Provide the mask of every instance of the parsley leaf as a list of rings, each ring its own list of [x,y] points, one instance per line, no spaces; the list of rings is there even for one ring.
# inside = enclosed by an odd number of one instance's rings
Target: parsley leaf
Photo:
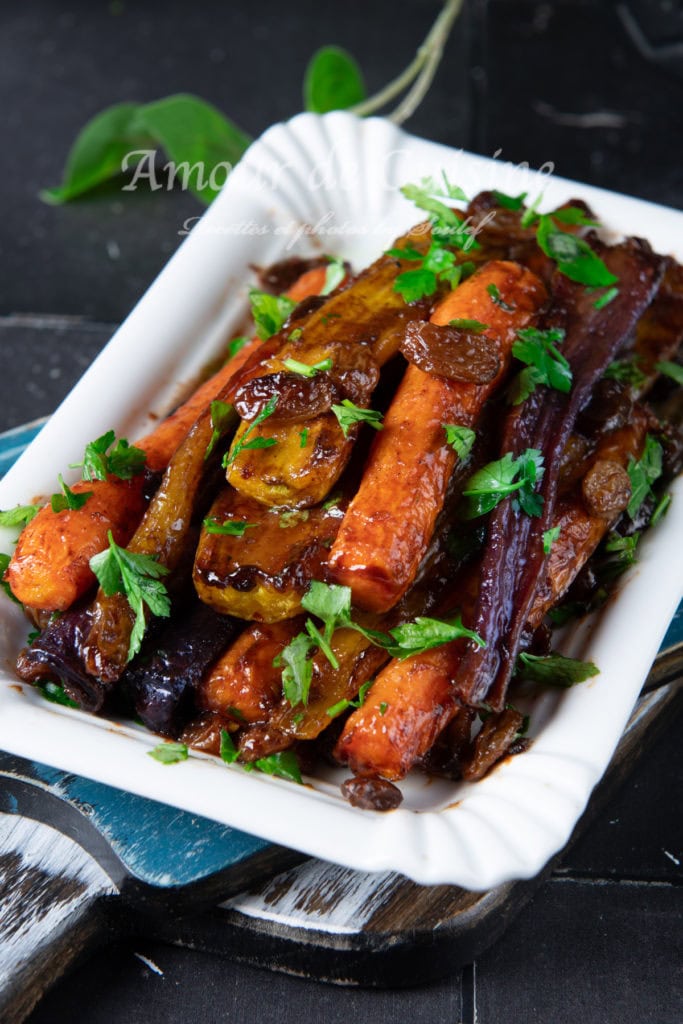
[[[5,576],[11,560],[11,556],[6,553],[0,553],[0,585],[10,599],[16,604],[21,605],[21,602],[16,598],[11,589],[9,583],[5,578]]]
[[[83,507],[92,495],[92,491],[76,493],[66,484],[61,474],[58,474],[58,480],[62,490],[62,494],[53,494],[51,498],[51,508],[54,513],[58,513],[65,510],[77,510]]]
[[[511,196],[496,190],[491,191],[498,205],[504,208],[516,211],[521,210],[528,193],[523,192],[516,196]]]
[[[252,316],[255,324],[258,337],[263,340],[267,340],[279,332],[296,305],[294,301],[283,295],[278,296],[252,288],[249,292]]]
[[[283,694],[292,707],[300,703],[306,705],[312,679],[312,665],[309,657],[317,645],[306,632],[300,632],[293,639],[273,661],[275,667],[283,666],[282,677],[282,684]]]
[[[559,537],[561,531],[561,527],[559,524],[543,532],[543,550],[545,554],[549,554],[553,544]]]
[[[160,578],[168,573],[168,569],[151,556],[131,552],[117,545],[110,530],[108,531],[109,547],[90,559],[90,566],[106,596],[123,593],[135,615],[135,621],[129,643],[128,660],[130,661],[140,649],[145,630],[145,604],[153,615],[168,617],[170,613],[170,600],[165,586]]]
[[[247,529],[251,528],[255,528],[258,524],[237,520],[227,520],[221,523],[214,518],[205,518],[203,521],[203,526],[206,532],[210,534],[223,535],[239,537],[243,537]]]
[[[488,285],[487,286],[486,290],[494,303],[506,312],[510,313],[514,312],[515,307],[504,301],[497,285],[493,282]]]
[[[299,432],[300,442],[299,448],[304,449],[307,445],[309,433],[309,428],[304,428]]]
[[[221,758],[225,763],[232,764],[238,759],[239,753],[229,732],[225,729],[221,729],[220,736],[220,748],[219,752]]]
[[[679,385],[683,385],[683,366],[677,363],[669,361],[660,361],[655,364],[655,369],[659,372],[669,377]]]
[[[533,490],[543,475],[543,459],[538,449],[528,449],[517,458],[508,452],[500,459],[487,464],[471,476],[462,494],[469,499],[465,511],[465,518],[475,518],[491,511],[507,496],[516,494],[518,504],[528,515],[539,516],[542,508],[543,498]]]
[[[480,647],[487,646],[481,637],[475,632],[464,627],[460,614],[450,619],[442,620],[428,617],[418,616],[414,621],[403,624],[390,630],[391,636],[395,642],[386,647],[392,656],[402,660],[463,637],[471,640]]]
[[[65,691],[63,685],[53,681],[45,681],[47,682],[37,684],[37,688],[43,698],[53,703],[63,706],[75,709],[79,709],[79,704],[68,696]]]
[[[228,355],[228,359],[232,359],[249,343],[251,339],[245,336],[237,336],[230,341],[227,347]]]
[[[542,251],[557,264],[558,270],[575,282],[594,287],[599,287],[612,285],[619,279],[610,272],[604,262],[584,240],[570,233],[557,228],[553,222],[552,215],[545,214],[540,216],[537,231],[537,242]]]
[[[637,357],[631,360],[616,360],[609,364],[604,372],[603,377],[616,380],[630,385],[638,390],[645,382],[646,376],[639,367]]]
[[[147,752],[148,755],[162,764],[174,764],[188,759],[188,748],[186,744],[177,742],[164,742],[159,744],[152,750]]]
[[[454,424],[442,424],[446,434],[446,441],[455,451],[462,462],[468,458],[470,454],[476,439],[476,432],[470,428]]]
[[[277,776],[302,785],[302,778],[299,763],[295,753],[291,750],[286,750],[257,759],[253,764],[257,769],[266,774]]]
[[[359,708],[363,706],[368,692],[374,683],[374,679],[369,679],[360,688],[356,699],[342,699],[332,706],[326,709],[326,713],[329,717],[334,718],[350,707]]]
[[[348,437],[349,430],[357,423],[366,423],[375,430],[383,430],[382,413],[371,409],[360,408],[348,399],[344,399],[340,405],[332,405],[331,410],[336,416],[344,436]]]
[[[615,285],[605,291],[602,295],[597,298],[593,304],[595,309],[601,309],[607,306],[616,298],[619,293],[619,290]]]
[[[663,450],[661,444],[651,435],[647,433],[643,453],[640,459],[636,461],[631,455],[627,469],[631,485],[631,496],[627,509],[628,516],[633,520],[636,516],[646,498],[653,494],[652,485],[662,474],[662,462]]]
[[[556,343],[564,340],[564,331],[560,329],[539,330],[532,327],[517,331],[517,338],[512,347],[513,356],[525,364],[527,368],[519,373],[512,383],[510,390],[510,400],[513,405],[521,404],[539,385],[544,385],[565,393],[570,392],[572,381],[572,372],[568,362],[558,349]]]
[[[41,506],[37,504],[28,504],[30,505],[17,506],[13,508],[5,510],[0,510],[0,526],[9,528],[16,527],[24,527],[31,521],[40,510]]]
[[[295,373],[308,378],[312,378],[319,372],[332,370],[333,366],[333,362],[331,358],[327,358],[311,365],[301,362],[292,358],[288,358],[283,361],[283,365],[291,372]]]
[[[266,419],[274,413],[278,400],[278,396],[274,395],[249,425],[242,435],[234,443],[230,451],[223,457],[222,464],[227,470],[234,462],[242,451],[267,448],[277,444],[277,439],[270,437],[256,437],[249,440],[249,435]]]
[[[310,514],[309,509],[290,509],[279,514],[278,519],[278,525],[281,529],[285,529],[293,527],[300,523],[308,521]]]
[[[106,480],[109,474],[125,479],[130,479],[143,471],[145,463],[145,454],[143,450],[131,445],[125,438],[116,440],[115,432],[111,430],[86,445],[82,462],[71,464],[70,468],[82,468],[82,480]]]
[[[433,294],[436,290],[438,282],[436,275],[433,271],[422,268],[409,270],[398,275],[394,283],[394,290],[408,303],[416,301],[425,296]]]
[[[210,405],[210,413],[212,428],[212,434],[204,456],[205,460],[207,460],[218,442],[231,428],[235,422],[236,418],[236,414],[233,406],[220,400],[213,400]]]
[[[325,279],[323,288],[319,294],[326,296],[336,289],[342,282],[346,275],[346,268],[342,259],[338,257],[333,257],[328,257],[329,262],[326,268]]]
[[[517,672],[522,678],[545,685],[563,688],[568,688],[598,674],[600,670],[592,663],[566,657],[557,653],[540,656],[524,653],[520,653],[517,664]]]
[[[479,334],[488,329],[488,325],[476,319],[458,318],[449,321],[449,326],[475,334]]]

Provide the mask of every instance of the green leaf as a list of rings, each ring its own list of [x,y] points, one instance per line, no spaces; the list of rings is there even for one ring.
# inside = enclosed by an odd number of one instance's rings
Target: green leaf
[[[669,377],[679,385],[683,385],[683,366],[677,363],[669,361],[661,361],[655,364],[655,369],[659,372]]]
[[[557,228],[550,215],[546,214],[540,216],[537,231],[537,242],[544,253],[556,262],[559,271],[574,281],[592,287],[600,287],[612,285],[619,279],[610,272],[604,262],[583,239]]]
[[[185,744],[177,742],[164,742],[159,744],[152,750],[147,752],[148,755],[162,764],[174,764],[188,759],[188,748]]]
[[[279,332],[296,305],[294,301],[283,295],[275,295],[253,288],[249,292],[249,298],[251,306],[251,311],[256,327],[258,337],[263,340],[267,340]]]
[[[312,666],[309,656],[317,645],[306,632],[300,632],[292,640],[274,660],[273,664],[277,667],[283,666],[282,677],[283,694],[292,707],[301,704],[307,705],[312,676]]]
[[[88,122],[78,135],[67,157],[61,185],[43,190],[39,196],[50,204],[60,204],[71,200],[89,191],[98,185],[121,174],[123,161],[131,151],[151,148],[154,144],[154,139],[138,120],[139,104],[121,103],[105,109]]]
[[[5,510],[0,510],[0,526],[9,528],[26,526],[35,516],[40,510],[41,506],[37,504],[31,504],[29,505],[24,505]]]
[[[637,389],[643,386],[647,378],[643,371],[639,368],[637,356],[630,360],[616,360],[609,364],[603,375],[605,378],[612,379],[628,384]]]
[[[396,277],[393,288],[408,303],[416,301],[423,297],[433,294],[436,290],[438,282],[436,274],[432,271],[422,268],[405,271]]]
[[[110,430],[85,446],[83,462],[71,464],[70,468],[82,468],[82,479],[87,481],[98,480],[106,481],[108,474],[127,480],[144,471],[146,457],[143,450],[131,445],[125,438],[116,439],[115,432]]]
[[[307,509],[289,509],[279,514],[278,519],[278,526],[282,529],[286,529],[291,528],[303,522],[307,522],[310,516],[310,511]]]
[[[153,616],[166,617],[170,616],[170,600],[165,586],[160,578],[168,573],[168,569],[151,556],[131,552],[117,545],[110,530],[108,531],[109,547],[90,559],[90,566],[106,596],[120,593],[124,595],[135,614],[135,620],[129,643],[128,660],[130,661],[140,648],[146,627],[144,609],[145,604]]]
[[[326,296],[335,290],[342,282],[346,276],[346,268],[343,260],[338,257],[328,257],[329,261],[326,271],[324,285],[320,293],[321,295]]]
[[[219,440],[223,437],[234,427],[237,422],[238,417],[232,405],[221,400],[213,400],[210,405],[210,415],[213,431],[203,459],[207,460],[214,449]]]
[[[391,655],[402,660],[413,655],[418,654],[461,638],[466,638],[483,648],[485,643],[477,633],[464,627],[459,614],[452,618],[444,620],[421,616],[412,621],[391,629],[390,633],[395,642],[387,647]]]
[[[300,442],[299,448],[304,449],[307,445],[309,433],[309,428],[304,428],[299,432]]]
[[[160,144],[168,157],[177,166],[185,164],[189,167],[187,180],[190,191],[202,201],[208,204],[217,196],[231,168],[238,162],[253,140],[212,105],[197,97],[187,94],[177,94],[145,105],[139,109],[138,120],[140,127]]]
[[[74,709],[79,709],[79,704],[67,695],[62,685],[53,681],[47,681],[45,682],[36,684],[36,687],[44,699],[56,704]]]
[[[647,433],[643,453],[640,459],[636,461],[631,455],[627,469],[631,485],[631,497],[627,508],[627,512],[631,519],[635,518],[643,503],[652,493],[652,484],[662,475],[662,464],[663,450],[661,444],[651,435]]]
[[[476,439],[476,432],[470,428],[453,424],[443,424],[446,435],[446,441],[455,451],[461,461],[467,459],[470,454]]]
[[[592,226],[599,227],[601,223],[593,218],[586,216],[585,212],[579,207],[569,206],[554,210],[548,216],[561,223],[574,226]]]
[[[275,438],[268,438],[258,437],[250,439],[252,432],[274,412],[278,401],[278,396],[274,395],[257,415],[242,435],[233,445],[230,451],[226,453],[222,461],[222,465],[226,469],[230,467],[242,451],[269,447],[277,443]]]
[[[479,334],[488,329],[488,325],[476,319],[458,318],[449,321],[449,326],[475,334]]]
[[[490,297],[493,303],[506,312],[510,313],[514,312],[515,307],[504,301],[497,285],[493,282],[486,286],[486,290]]]
[[[129,165],[132,157],[160,146],[176,167],[176,174],[199,199],[208,204],[217,194],[224,181],[227,170],[239,160],[252,140],[210,104],[190,94],[178,94],[144,105],[126,103],[107,108],[90,121],[78,135],[68,156],[61,186],[45,190],[40,196],[47,202],[62,203],[80,196],[103,182],[120,175]]]
[[[305,109],[317,113],[325,113],[333,110],[346,109],[359,103],[365,98],[366,93],[361,70],[354,58],[344,49],[334,46],[325,46],[314,53],[307,66],[304,78],[303,90]]]
[[[251,339],[245,336],[237,336],[228,343],[228,359],[234,358],[246,345],[250,343]]]
[[[553,544],[559,537],[561,531],[561,527],[559,524],[543,532],[543,550],[545,554],[549,554]]]
[[[299,763],[295,753],[291,750],[287,750],[258,759],[253,763],[262,773],[280,777],[298,784],[302,784],[302,778]]]
[[[220,736],[220,757],[225,763],[232,764],[238,759],[239,753],[229,732],[225,729],[221,729]]]
[[[77,510],[83,507],[92,495],[92,491],[76,493],[66,484],[61,473],[57,477],[61,487],[62,493],[53,494],[51,498],[51,508],[54,513],[58,513],[67,510]]]
[[[535,328],[526,328],[517,332],[517,338],[512,347],[512,355],[520,361],[527,364],[527,369],[522,371],[513,381],[510,390],[510,400],[515,406],[523,401],[541,384],[567,394],[571,389],[572,373],[568,361],[559,351],[556,344],[564,339],[564,331],[560,329],[539,330]]]
[[[511,196],[493,189],[492,193],[499,206],[508,209],[516,211],[521,210],[528,193],[523,192],[516,196]]]
[[[236,520],[227,520],[221,523],[214,518],[205,518],[203,521],[203,526],[206,532],[210,534],[243,537],[247,529],[254,528],[259,525],[257,524]]]
[[[331,358],[324,359],[314,364],[310,365],[291,358],[287,358],[282,362],[286,369],[292,372],[308,378],[312,378],[319,372],[330,371],[333,367],[333,362]]]
[[[608,305],[616,298],[619,293],[619,290],[615,285],[605,291],[593,304],[595,309],[602,309]]]
[[[504,498],[517,492],[517,500],[526,514],[538,516],[542,507],[542,497],[534,492],[535,484],[540,481],[543,474],[543,458],[537,449],[528,449],[515,459],[509,451],[501,459],[488,463],[470,477],[463,491],[463,495],[469,499],[465,512],[465,518],[474,518],[489,512],[499,504]]]
[[[382,418],[382,413],[376,410],[360,408],[348,399],[344,399],[340,405],[332,405],[331,410],[335,415],[346,438],[351,427],[357,423],[366,423],[375,430],[379,430],[383,429]]]
[[[553,687],[567,688],[599,674],[599,669],[592,663],[566,657],[556,653],[540,656],[525,653],[518,655],[517,672],[521,678]]]
[[[6,553],[0,553],[0,585],[8,597],[17,605],[21,605],[21,603],[12,592],[8,581],[4,578],[11,560],[11,556]]]

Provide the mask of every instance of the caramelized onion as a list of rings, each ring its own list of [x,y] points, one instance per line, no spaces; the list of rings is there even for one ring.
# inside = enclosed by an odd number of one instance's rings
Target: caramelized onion
[[[422,321],[414,321],[407,324],[400,349],[405,358],[424,372],[460,381],[477,384],[484,384],[494,379],[500,367],[500,363],[496,343],[487,337],[450,326],[444,326]]]

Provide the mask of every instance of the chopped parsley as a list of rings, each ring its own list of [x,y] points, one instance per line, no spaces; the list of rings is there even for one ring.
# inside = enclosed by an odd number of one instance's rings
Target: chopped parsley
[[[295,307],[298,304],[284,295],[278,296],[253,288],[249,292],[249,298],[252,316],[255,324],[258,337],[262,340],[267,340],[279,332]]]
[[[553,544],[556,542],[560,535],[561,527],[559,524],[543,532],[543,550],[546,555],[550,553]]]
[[[669,377],[679,385],[683,385],[683,366],[677,363],[669,361],[660,361],[655,364],[655,369],[659,372]]]
[[[108,530],[109,547],[91,558],[89,564],[106,596],[110,596],[116,593],[123,593],[136,616],[129,643],[128,658],[129,662],[140,649],[145,630],[145,605],[154,616],[168,617],[170,613],[170,600],[165,586],[160,579],[170,571],[152,556],[130,552],[115,543],[111,530]]]
[[[124,438],[116,439],[115,432],[111,430],[86,445],[82,462],[71,464],[70,468],[82,468],[82,480],[106,480],[108,475],[116,476],[122,479],[130,479],[143,471],[145,463],[145,454],[143,450],[132,445]]]
[[[504,301],[497,285],[492,282],[485,288],[491,298],[492,302],[506,312],[510,313],[514,312],[515,307]]]
[[[31,521],[40,510],[41,506],[37,504],[30,504],[13,507],[15,508],[4,510],[0,510],[0,526],[9,528],[16,527],[24,527]]]
[[[309,428],[304,428],[299,432],[300,442],[299,448],[304,449],[307,445],[309,433]]]
[[[61,474],[57,476],[61,487],[61,493],[53,494],[51,498],[51,508],[54,513],[58,513],[67,510],[77,510],[83,507],[92,495],[93,491],[87,491],[79,493],[75,493],[65,482]]]
[[[349,430],[357,423],[366,423],[375,430],[383,430],[382,413],[374,410],[361,408],[348,399],[344,399],[340,405],[332,405],[331,409],[338,421],[344,437],[348,437]]]
[[[638,357],[628,360],[616,360],[609,364],[604,372],[603,377],[631,385],[635,389],[641,388],[647,379],[645,374],[640,368],[638,364]]]
[[[178,742],[162,742],[151,750],[147,752],[148,756],[163,764],[174,764],[188,759],[188,748],[186,744]]]
[[[515,211],[519,211],[523,208],[524,202],[528,194],[527,192],[523,192],[516,196],[511,196],[493,189],[492,193],[499,206]]]
[[[565,332],[561,329],[541,330],[531,327],[517,331],[517,338],[512,347],[512,353],[515,358],[526,364],[526,368],[515,377],[510,388],[509,398],[513,405],[519,404],[531,395],[540,384],[565,393],[570,392],[572,381],[572,372],[568,362],[558,349],[556,344],[563,340]]]
[[[235,422],[236,418],[236,414],[232,405],[220,400],[213,400],[210,405],[210,415],[212,427],[212,434],[204,456],[207,460],[220,439],[227,434]]]
[[[604,262],[584,240],[557,227],[552,219],[557,217],[557,211],[551,214],[544,214],[539,217],[537,232],[537,242],[542,251],[555,262],[560,272],[575,282],[593,287],[603,287],[615,284],[618,279],[607,267]]]
[[[257,527],[258,524],[238,520],[230,519],[221,523],[215,518],[208,517],[203,520],[203,526],[206,532],[210,534],[222,535],[238,537],[243,537],[247,529]]]
[[[233,339],[229,342],[227,347],[228,351],[228,359],[234,358],[250,341],[249,337],[239,336]]]
[[[375,679],[369,679],[360,688],[356,700],[346,699],[342,699],[327,709],[326,713],[330,718],[334,718],[350,707],[359,708],[363,706],[366,696]]]
[[[636,461],[631,455],[627,469],[631,485],[631,497],[626,511],[631,519],[635,519],[644,501],[649,497],[653,496],[652,485],[662,474],[662,462],[663,450],[661,445],[651,434],[647,434],[643,453],[640,459]]]
[[[331,358],[327,358],[311,365],[299,361],[291,358],[288,358],[283,361],[283,365],[291,372],[308,378],[312,378],[319,372],[328,371],[333,368],[333,362]]]
[[[386,646],[392,656],[402,660],[412,656],[461,638],[467,638],[480,647],[486,647],[484,640],[475,632],[464,627],[460,614],[445,620],[419,616],[414,620],[389,630],[394,642]]]
[[[310,514],[309,509],[290,509],[279,514],[278,519],[278,524],[280,528],[285,529],[293,527],[301,523],[308,521]]]
[[[566,657],[557,653],[539,656],[521,652],[518,659],[516,671],[521,678],[548,686],[567,688],[599,674],[599,670],[594,663]]]
[[[273,661],[274,667],[282,667],[282,683],[283,695],[292,707],[300,704],[307,705],[312,677],[312,665],[310,658],[317,645],[306,632],[300,632],[292,640]]]
[[[538,449],[526,449],[517,459],[509,451],[501,459],[487,464],[471,476],[463,491],[463,495],[469,499],[465,511],[465,518],[475,518],[491,511],[507,496],[514,494],[516,505],[529,515],[540,516],[544,499],[536,492],[535,487],[543,475],[543,457]]]
[[[599,310],[606,307],[608,305],[618,296],[619,290],[615,285],[605,291],[602,295],[597,298],[593,304],[595,309]]]
[[[479,334],[488,329],[488,325],[476,319],[457,318],[449,321],[449,326],[475,334]]]
[[[21,603],[14,595],[10,587],[9,582],[5,579],[5,575],[8,569],[11,560],[11,556],[6,553],[0,553],[0,585],[10,599],[16,604],[20,605]]]
[[[459,459],[463,461],[469,457],[476,439],[476,435],[475,431],[467,427],[454,424],[442,424],[446,435],[446,442],[454,449],[457,454]]]
[[[49,680],[43,683],[38,683],[36,687],[40,693],[42,697],[52,703],[75,709],[79,709],[79,704],[68,696],[62,684]]]
[[[379,712],[380,716],[384,716],[389,706],[387,702],[381,702],[379,705]]]
[[[226,453],[222,461],[223,467],[227,469],[233,464],[242,451],[268,448],[276,444],[277,440],[271,437],[255,437],[250,439],[249,435],[264,421],[273,414],[277,405],[278,396],[274,395],[249,425],[240,438],[236,440],[230,451]]]
[[[336,289],[343,281],[346,275],[346,269],[343,260],[338,257],[328,256],[329,263],[326,268],[325,279],[323,288],[319,294],[326,296]]]
[[[296,754],[292,750],[281,752],[258,759],[253,762],[242,764],[243,769],[249,771],[254,767],[266,774],[278,776],[302,785],[301,772]],[[234,764],[239,759],[239,752],[228,730],[222,729],[220,736],[220,757],[227,764]]]

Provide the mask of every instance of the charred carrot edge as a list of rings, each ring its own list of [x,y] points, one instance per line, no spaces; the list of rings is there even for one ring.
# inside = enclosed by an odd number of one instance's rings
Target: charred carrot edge
[[[113,476],[107,479],[76,483],[72,489],[78,493],[91,492],[91,497],[82,508],[54,513],[49,505],[44,506],[22,532],[7,571],[6,578],[15,597],[26,607],[48,611],[65,611],[95,583],[89,564],[90,558],[106,547],[108,530],[112,531],[116,544],[125,545],[133,534],[146,505],[143,494],[144,480],[142,473],[130,482]],[[269,354],[267,344],[255,338],[197,389],[187,401],[136,444],[145,451],[148,468],[155,472],[163,471],[198,416],[230,382],[241,383],[247,373],[260,362],[261,352]],[[291,290],[303,297],[303,287],[298,280]],[[318,278],[309,278],[308,287],[317,287]]]
[[[358,773],[375,773],[393,781],[401,780],[416,762],[427,753],[440,733],[457,713],[459,707],[454,694],[453,680],[458,671],[464,648],[461,640],[404,660],[394,660],[380,673],[367,696],[364,705],[350,716],[335,749],[335,755]],[[613,524],[615,520],[589,514],[582,503],[579,484],[573,493],[558,502],[559,539],[553,544],[546,566],[545,577],[540,585],[529,616],[531,627],[539,625],[545,614],[561,597]],[[609,435],[598,449],[594,458],[609,457],[626,465],[630,454],[637,458],[641,454],[647,427],[647,417],[635,415],[628,427]],[[473,602],[468,584],[477,576],[473,571],[462,585],[466,606]]]
[[[412,365],[408,367],[385,417],[383,429],[374,441],[358,492],[351,503],[330,554],[329,571],[335,581],[351,587],[356,605],[379,613],[392,607],[409,587],[429,543],[457,457],[453,449],[447,444],[444,423],[473,427],[485,403],[504,378],[510,359],[515,332],[529,323],[547,297],[546,288],[536,276],[516,263],[492,260],[449,294],[439,305],[430,319],[437,324],[447,324],[454,319],[476,319],[488,325],[484,334],[498,345],[501,367],[494,380],[485,385],[457,382],[429,375]]]

